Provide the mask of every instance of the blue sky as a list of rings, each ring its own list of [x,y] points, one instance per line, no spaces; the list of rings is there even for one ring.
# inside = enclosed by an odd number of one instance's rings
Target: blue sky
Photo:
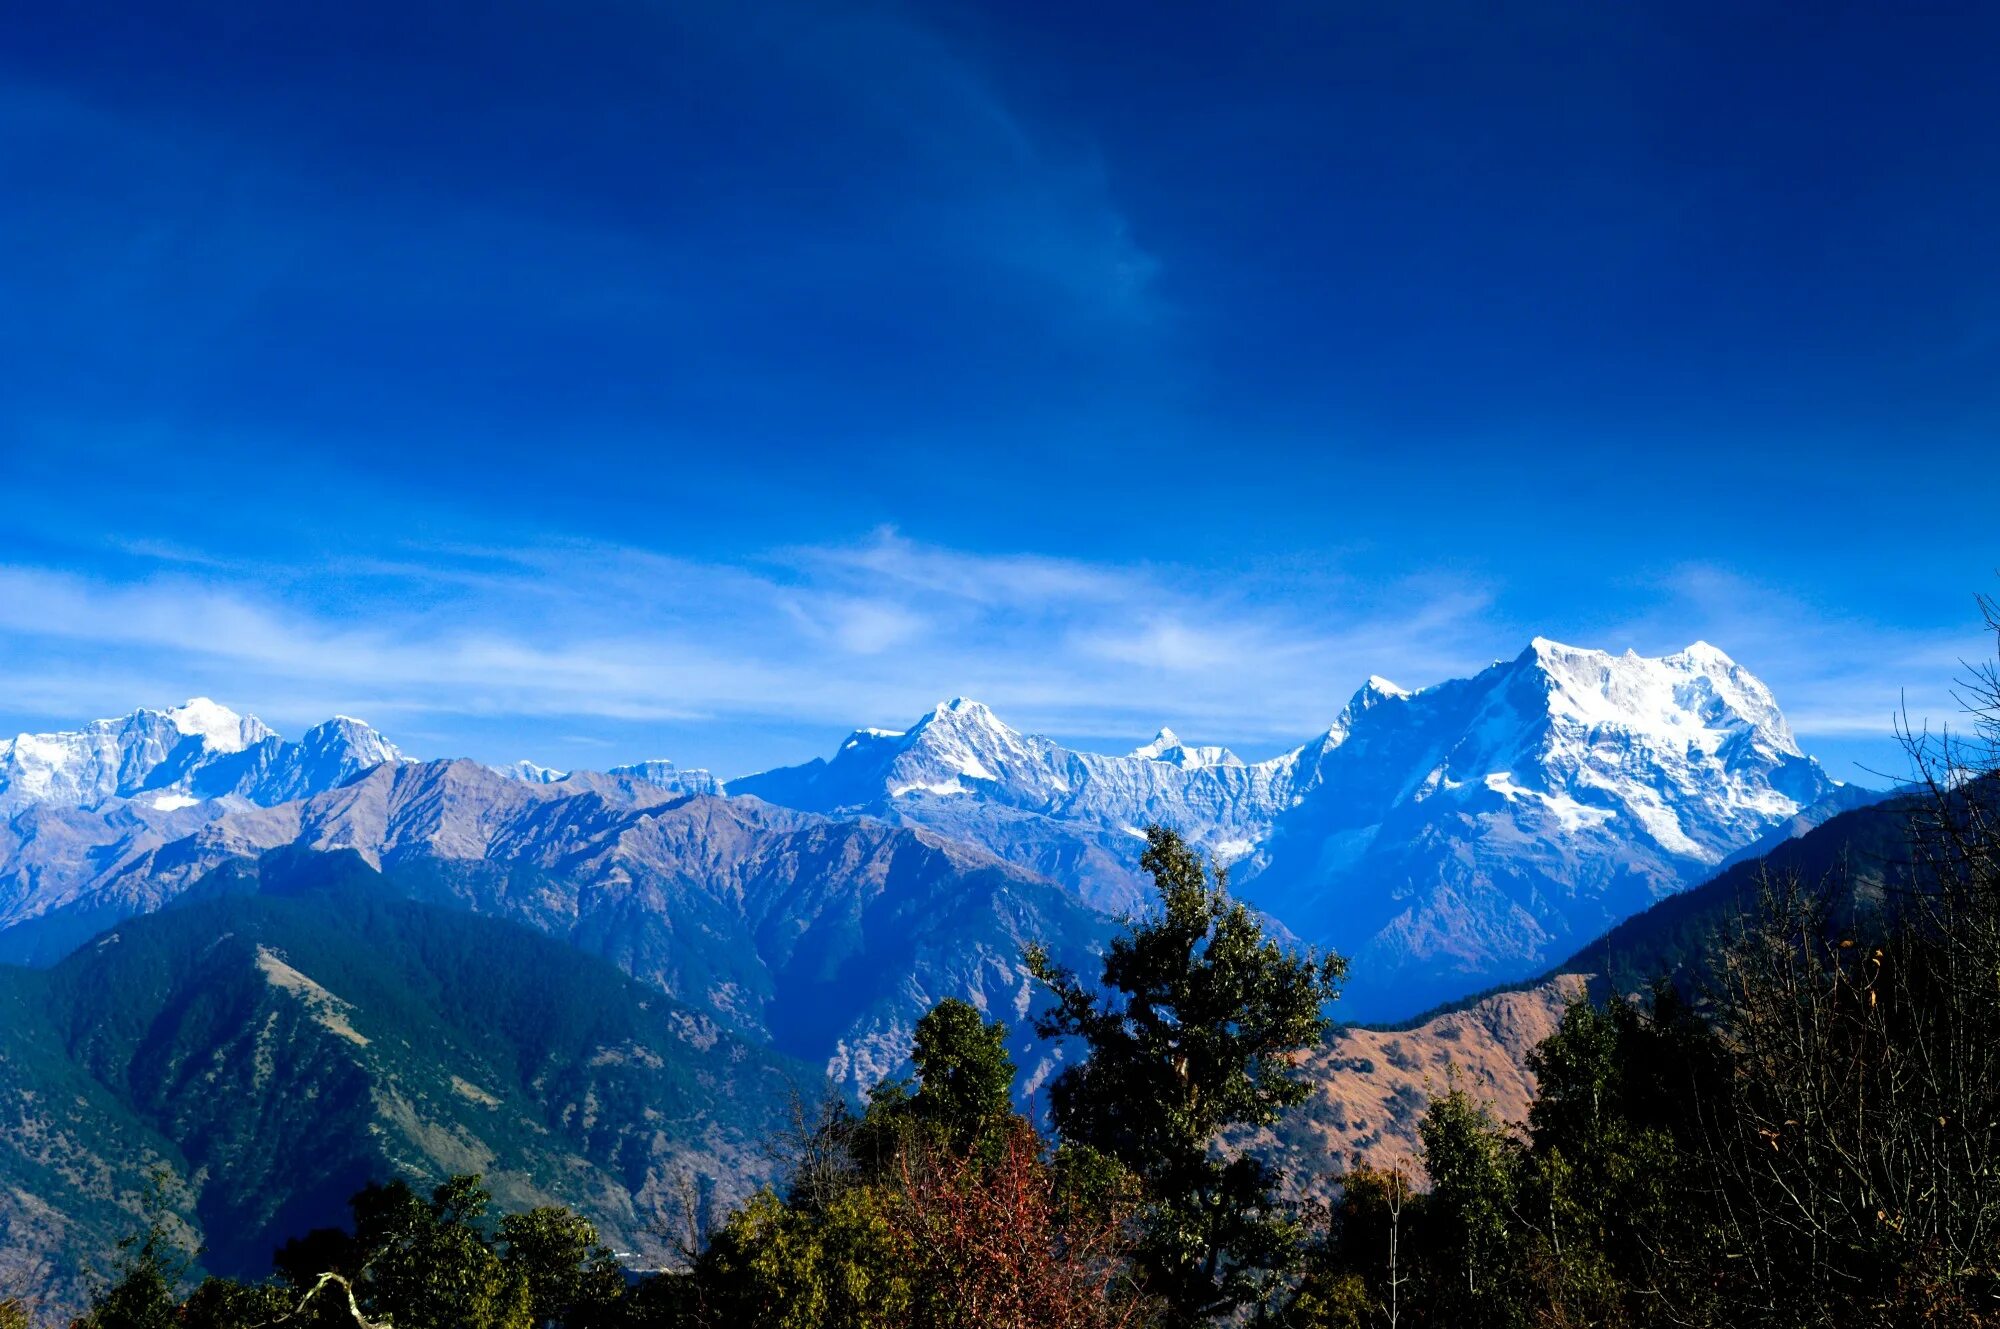
[[[1971,601],[2000,569],[2000,537],[1968,499],[2000,453],[2000,82],[1990,77],[2000,12],[1985,6],[1592,5],[910,6],[635,4],[203,5],[44,6],[11,18],[0,66],[0,728],[40,728],[206,692],[293,730],[335,709],[369,716],[415,751],[586,765],[660,754],[732,773],[819,753],[855,724],[904,724],[941,696],[979,695],[1016,724],[1099,746],[1137,743],[1160,723],[1261,756],[1321,729],[1369,672],[1419,686],[1518,652],[1531,634],[1651,654],[1708,638],[1771,683],[1805,741],[1843,776],[1896,763],[1883,734],[1897,701],[1942,718],[1958,660],[1986,652]]]

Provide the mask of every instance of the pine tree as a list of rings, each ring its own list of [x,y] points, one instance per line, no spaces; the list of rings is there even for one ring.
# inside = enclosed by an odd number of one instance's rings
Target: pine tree
[[[1075,1037],[1088,1047],[1089,1060],[1064,1071],[1052,1087],[1053,1119],[1064,1140],[1094,1147],[1138,1175],[1148,1194],[1139,1257],[1149,1290],[1166,1301],[1172,1323],[1187,1325],[1232,1312],[1262,1296],[1270,1274],[1289,1263],[1299,1234],[1275,1201],[1279,1173],[1255,1157],[1224,1157],[1216,1141],[1228,1128],[1264,1126],[1308,1097],[1308,1087],[1292,1076],[1289,1055],[1322,1039],[1330,1028],[1323,1006],[1336,996],[1346,968],[1341,957],[1290,953],[1265,936],[1254,914],[1227,895],[1225,874],[1209,869],[1176,832],[1150,827],[1142,864],[1153,876],[1161,908],[1156,916],[1135,922],[1110,945],[1102,968],[1102,992],[1053,964],[1042,948],[1029,948],[1028,966],[1056,999],[1037,1027],[1045,1037]]]

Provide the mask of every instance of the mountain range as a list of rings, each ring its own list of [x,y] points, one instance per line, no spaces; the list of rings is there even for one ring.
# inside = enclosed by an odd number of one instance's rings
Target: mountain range
[[[789,1122],[793,1094],[813,1087],[817,1074],[586,954],[511,923],[410,901],[351,851],[278,853],[216,872],[179,905],[120,924],[48,969],[0,968],[0,1246],[41,1263],[43,1290],[72,1306],[92,1259],[136,1227],[148,1173],[164,1165],[181,1181],[166,1198],[203,1239],[208,1269],[254,1276],[284,1239],[340,1219],[346,1197],[369,1180],[399,1175],[435,1183],[456,1172],[479,1171],[512,1208],[559,1201],[588,1211],[612,1241],[654,1263],[670,1254],[656,1228],[689,1195],[711,1211],[723,1211],[776,1166],[765,1144]]]
[[[1660,659],[1579,649],[1538,638],[1520,655],[1470,677],[1412,691],[1371,677],[1325,731],[1277,757],[1247,763],[1223,748],[1189,746],[1167,729],[1125,756],[1080,752],[1010,727],[985,705],[962,697],[940,704],[905,730],[857,729],[831,757],[726,781],[661,759],[594,772],[560,772],[527,761],[493,772],[462,762],[415,784],[448,791],[453,822],[483,826],[434,836],[440,857],[550,866],[553,850],[529,828],[485,829],[483,820],[569,821],[571,837],[621,836],[663,798],[699,797],[734,809],[704,827],[737,847],[812,826],[879,824],[912,831],[946,859],[975,849],[1059,888],[1087,911],[1112,915],[1143,905],[1147,885],[1137,862],[1147,824],[1167,824],[1231,872],[1235,888],[1293,937],[1340,950],[1355,962],[1348,1008],[1365,1018],[1400,1018],[1461,993],[1528,975],[1648,904],[1692,884],[1775,832],[1800,830],[1873,795],[1832,780],[1798,745],[1767,687],[1705,642]],[[414,763],[362,722],[339,717],[288,743],[259,722],[200,698],[172,711],[141,711],[66,734],[24,735],[0,745],[0,809],[13,813],[0,837],[0,957],[47,963],[118,917],[157,905],[222,858],[297,840],[399,853],[414,844],[407,827],[349,812],[344,830],[324,831],[314,802],[377,768],[442,771],[440,763]],[[615,862],[568,851],[575,872],[615,871]],[[295,816],[259,814],[297,801],[309,805]],[[637,913],[625,926],[636,935],[655,925]]]
[[[377,1173],[431,1180],[468,1168],[496,1173],[507,1196],[575,1203],[636,1249],[674,1177],[692,1177],[718,1204],[771,1169],[753,1142],[779,1129],[790,1101],[832,1086],[850,1097],[905,1071],[914,1021],[939,998],[958,995],[1005,1022],[1031,1097],[1062,1057],[1028,1030],[1037,995],[1020,960],[1032,940],[1086,974],[1125,911],[1144,906],[1143,827],[1171,825],[1212,858],[1280,933],[1348,953],[1354,968],[1339,1014],[1396,1019],[1498,983],[1525,985],[1468,1013],[1381,1035],[1351,1028],[1302,1063],[1327,1085],[1287,1134],[1261,1144],[1284,1155],[1405,1147],[1426,1077],[1449,1060],[1510,1102],[1526,1092],[1522,1055],[1571,989],[1531,980],[1635,913],[1672,919],[1686,888],[1876,796],[1832,781],[1799,747],[1768,689],[1720,651],[1702,644],[1656,660],[1540,641],[1474,676],[1414,691],[1370,678],[1323,733],[1256,763],[1161,732],[1124,756],[1080,752],[1012,728],[976,700],[945,701],[904,730],[857,729],[831,757],[727,781],[659,759],[596,772],[409,758],[364,722],[339,716],[292,741],[207,699],[0,743],[0,962],[0,1057],[0,1245],[37,1242],[76,1285],[73,1257],[129,1229],[140,1178],[155,1161],[192,1180],[186,1212],[225,1264],[258,1265],[273,1234],[337,1218],[342,1188]]]
[[[1298,937],[1339,949],[1355,961],[1348,1007],[1369,1018],[1399,1018],[1461,993],[1528,975],[1625,916],[1702,878],[1780,825],[1801,829],[1874,795],[1837,783],[1801,750],[1767,687],[1719,650],[1702,642],[1662,659],[1575,649],[1539,637],[1521,655],[1466,678],[1411,692],[1378,677],[1366,681],[1326,732],[1273,759],[1247,764],[1222,748],[1189,748],[1168,730],[1126,757],[1079,753],[1009,728],[983,705],[962,699],[941,704],[906,731],[857,730],[832,757],[728,782],[728,791],[832,815],[925,826],[1059,880],[1098,908],[1129,908],[1145,894],[1137,859],[1146,823],[1168,824],[1231,870],[1237,890]]]

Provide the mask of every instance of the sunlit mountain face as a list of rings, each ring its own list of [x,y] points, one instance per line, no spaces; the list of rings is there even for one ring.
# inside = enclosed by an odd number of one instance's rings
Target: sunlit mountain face
[[[727,781],[659,758],[594,772],[409,760],[365,723],[339,717],[291,742],[207,699],[0,745],[0,801],[10,807],[0,945],[17,958],[51,960],[107,922],[163,904],[229,858],[286,846],[355,849],[379,863],[414,853],[467,869],[466,906],[521,915],[611,956],[680,995],[710,1001],[768,1037],[769,977],[731,971],[755,946],[695,983],[653,938],[688,937],[687,888],[713,903],[719,882],[749,911],[729,926],[768,929],[743,885],[783,861],[788,891],[864,890],[890,910],[975,879],[1063,913],[1056,930],[1082,938],[1147,901],[1139,857],[1148,825],[1177,829],[1286,935],[1350,955],[1355,969],[1345,1008],[1359,1018],[1394,1017],[1539,969],[1623,918],[1704,876],[1781,825],[1808,825],[1867,795],[1837,783],[1801,750],[1768,687],[1707,643],[1659,659],[1579,649],[1538,638],[1519,656],[1470,677],[1412,691],[1371,677],[1325,731],[1279,756],[1251,764],[1220,748],[1185,746],[1169,730],[1124,756],[1081,752],[1012,728],[979,701],[942,702],[905,730],[858,729],[828,758]],[[1020,918],[992,930],[985,914],[960,938],[938,919],[927,941],[982,1001],[1025,1009],[1025,988],[1008,949],[1022,939]],[[893,1035],[910,1021],[904,1009],[878,1035],[826,1023],[827,1046],[789,1045],[863,1079],[894,1065]],[[502,884],[522,872],[561,883],[562,906]],[[922,872],[865,867],[875,853],[923,857]],[[635,889],[634,872],[679,884]],[[868,937],[841,944],[862,959]],[[975,977],[990,960],[997,987]]]

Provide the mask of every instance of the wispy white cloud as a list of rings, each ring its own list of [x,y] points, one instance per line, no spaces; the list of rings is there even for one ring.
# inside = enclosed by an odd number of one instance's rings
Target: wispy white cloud
[[[455,546],[425,549],[314,575],[295,568],[253,570],[173,561],[146,575],[121,581],[32,566],[0,566],[0,677],[16,701],[119,707],[193,689],[306,715],[363,706],[388,717],[452,714],[872,723],[904,722],[945,694],[979,695],[1023,725],[1076,733],[1134,733],[1166,720],[1196,733],[1252,743],[1294,740],[1325,724],[1362,676],[1401,665],[1422,681],[1478,659],[1477,602],[1462,595],[1414,599],[1389,612],[1330,600],[1307,613],[1245,603],[1228,585],[1208,585],[1181,571],[1020,555],[988,556],[915,543],[887,530],[852,545],[785,549],[740,565],[694,563],[639,549],[576,542],[509,550]],[[106,686],[128,687],[146,681],[143,695],[104,696]]]
[[[1273,752],[1325,727],[1362,679],[1375,672],[1418,686],[1470,672],[1521,645],[1489,588],[1432,578],[1362,586],[1328,572],[1291,597],[1208,571],[947,549],[884,530],[851,544],[786,548],[736,563],[700,562],[602,542],[552,541],[512,548],[457,544],[395,550],[373,561],[326,569],[218,564],[166,550],[147,572],[123,580],[25,565],[0,565],[0,685],[14,714],[37,709],[55,724],[203,691],[296,726],[337,710],[365,715],[404,733],[450,734],[458,722],[536,721],[550,733],[570,733],[565,716],[609,725],[675,722],[683,733],[904,724],[945,695],[979,696],[1021,727],[1070,736],[1141,736],[1166,722],[1193,738]],[[1644,589],[1650,608],[1585,644],[1665,649],[1705,636],[1771,683],[1805,741],[1882,737],[1905,687],[1917,714],[1949,712],[1948,680],[1984,648],[1977,634],[1928,635],[1843,619],[1716,568],[1686,567]]]

